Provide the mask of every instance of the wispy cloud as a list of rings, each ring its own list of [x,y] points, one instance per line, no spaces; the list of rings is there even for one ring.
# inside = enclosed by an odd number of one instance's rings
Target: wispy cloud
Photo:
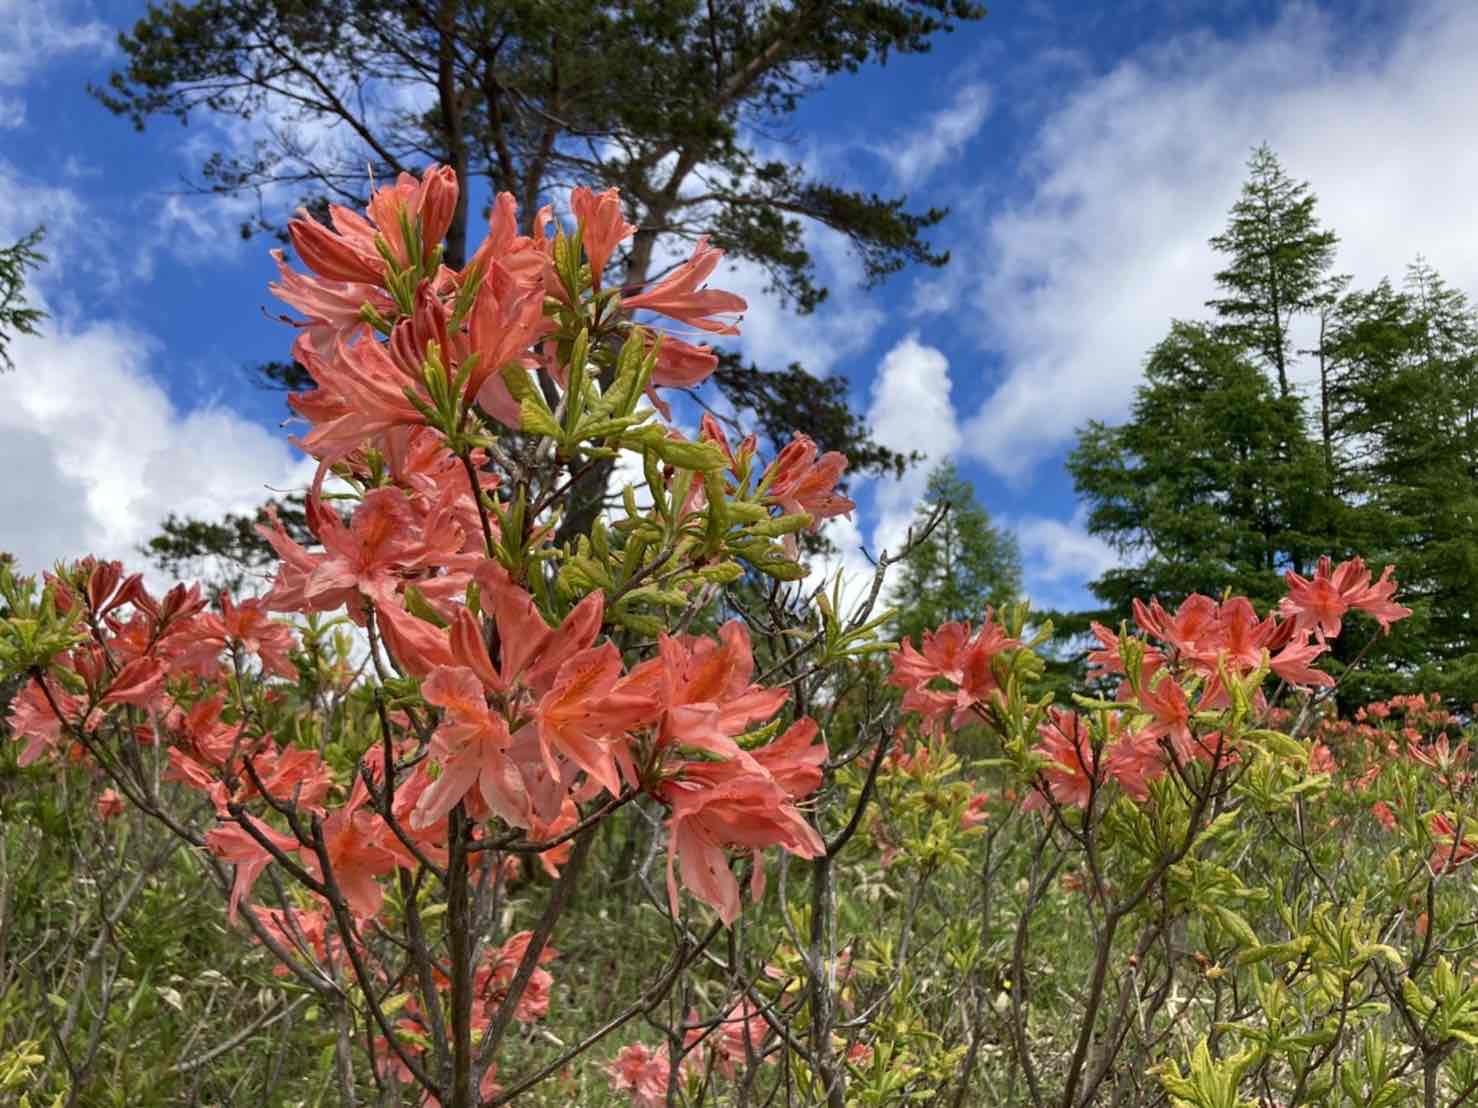
[[[25,125],[27,113],[25,100],[17,96],[0,95],[0,130],[12,130],[21,128]]]
[[[961,85],[949,106],[933,113],[920,123],[910,125],[887,146],[874,147],[874,151],[889,164],[898,183],[907,189],[923,182],[948,161],[959,156],[963,149],[979,132],[991,113],[993,99],[990,87],[981,81]]]
[[[967,426],[968,450],[999,474],[1023,479],[1035,464],[1056,453],[1088,418],[1121,419],[1140,379],[1143,356],[1176,317],[1197,317],[1212,292],[1216,261],[1205,241],[1221,229],[1242,180],[1246,155],[1259,141],[1270,141],[1292,176],[1312,180],[1325,222],[1344,236],[1337,265],[1364,284],[1395,273],[1420,252],[1461,288],[1478,289],[1478,225],[1472,220],[1472,182],[1478,178],[1478,145],[1471,141],[1471,105],[1478,96],[1478,7],[1463,0],[1425,0],[1396,8],[1392,32],[1360,36],[1343,14],[1290,6],[1276,22],[1237,40],[1190,33],[1142,50],[1099,77],[1081,83],[1045,118],[1026,166],[1030,184],[1024,197],[1004,210],[979,212],[980,240],[957,250],[956,266],[981,274],[971,308],[981,343],[998,351],[1003,371]],[[960,225],[970,225],[969,211],[956,205]]]
[[[1117,552],[1103,540],[1088,533],[1086,526],[1086,512],[1080,508],[1070,520],[1033,516],[1017,520],[1013,528],[1022,552],[1026,591],[1037,607],[1077,608],[1091,601],[1081,583],[1095,579],[1122,562]]]
[[[90,16],[85,5],[59,0],[0,0],[0,25],[5,31],[0,37],[0,85],[19,85],[58,56],[79,51],[108,52],[113,49],[114,29]]]

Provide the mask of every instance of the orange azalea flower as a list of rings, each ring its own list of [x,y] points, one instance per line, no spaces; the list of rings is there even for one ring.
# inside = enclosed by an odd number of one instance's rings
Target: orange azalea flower
[[[443,709],[446,716],[433,737],[432,753],[440,766],[440,775],[424,790],[411,817],[411,827],[424,828],[444,817],[474,786],[492,811],[514,826],[529,827],[530,819],[529,802],[522,775],[509,753],[512,740],[506,719],[488,708],[482,683],[472,671],[464,667],[441,666],[422,683],[422,694],[426,701]]]
[[[720,314],[741,313],[747,308],[746,300],[732,293],[698,288],[711,275],[723,255],[722,251],[708,245],[707,235],[697,241],[691,257],[646,291],[635,296],[623,297],[623,306],[629,310],[645,309],[655,312],[704,331],[725,335],[738,335],[738,328],[732,322],[722,322],[709,317]]]
[[[832,451],[819,455],[815,443],[807,435],[798,435],[787,444],[768,468],[761,485],[768,485],[768,500],[778,506],[785,515],[809,514],[815,531],[825,519],[849,514],[857,507],[854,501],[836,492],[836,485],[847,467],[847,458],[839,452]],[[786,538],[787,551],[794,557],[796,539],[791,535]]]
[[[630,1044],[624,1048],[606,1068],[612,1091],[631,1093],[633,1108],[664,1108],[667,1102],[667,1093],[670,1080],[670,1063],[666,1056],[642,1044]]]
[[[1099,778],[1097,755],[1093,749],[1086,722],[1074,712],[1054,707],[1049,710],[1049,720],[1038,728],[1039,741],[1035,749],[1051,761],[1039,772],[1047,784],[1037,786],[1022,804],[1023,811],[1046,810],[1048,796],[1060,805],[1086,808]]]
[[[119,817],[125,812],[125,806],[122,798],[113,788],[106,788],[99,795],[95,803],[95,810],[100,820],[106,822]]]
[[[751,682],[754,667],[748,631],[741,622],[732,619],[719,629],[719,640],[659,635],[658,656],[635,667],[624,686],[626,691],[654,698],[661,721],[657,741],[661,748],[686,747],[753,764],[753,759],[733,742],[749,725],[773,717],[789,696],[787,689],[769,689]]]
[[[550,774],[557,777],[556,753],[566,756],[613,796],[621,792],[621,784],[616,765],[617,744],[624,734],[652,718],[657,703],[650,697],[616,691],[623,673],[620,652],[609,640],[601,646],[580,651],[563,664],[551,689],[541,698],[536,713],[539,737]],[[629,756],[620,751],[623,760],[629,762]],[[635,780],[634,767],[627,775]]]
[[[582,245],[589,260],[591,279],[595,288],[600,289],[602,275],[615,248],[635,232],[638,228],[624,219],[619,192],[613,187],[598,194],[585,187],[572,189],[569,200],[570,209],[579,221]]]
[[[235,866],[235,873],[228,902],[228,919],[234,923],[240,902],[249,894],[257,879],[273,859],[273,854],[245,829],[236,823],[222,823],[205,835],[205,845],[210,852]],[[300,847],[295,838],[277,832],[258,820],[252,820],[253,829],[285,854],[290,854]]]
[[[1429,825],[1434,844],[1434,848],[1428,860],[1429,869],[1435,876],[1448,873],[1478,856],[1478,838],[1474,837],[1471,827],[1466,829],[1464,835],[1459,839],[1457,824],[1444,814],[1436,813],[1431,816]]]
[[[761,850],[776,845],[801,858],[813,858],[825,851],[824,841],[793,804],[796,797],[785,787],[806,788],[820,782],[814,759],[825,754],[824,747],[800,746],[816,734],[814,724],[804,720],[779,740],[780,751],[772,751],[769,761],[776,771],[773,775],[760,758],[684,763],[656,787],[656,795],[669,805],[668,891],[671,910],[677,912],[676,870],[680,867],[683,884],[692,894],[715,909],[727,925],[737,917],[740,907],[739,887],[729,867],[726,847],[749,849],[754,856],[750,895],[757,900],[765,889]]]
[[[1391,601],[1397,585],[1392,576],[1394,567],[1387,566],[1378,582],[1372,585],[1370,572],[1360,558],[1353,558],[1333,568],[1329,556],[1318,559],[1314,578],[1307,579],[1290,570],[1285,575],[1290,594],[1280,602],[1280,612],[1295,620],[1298,630],[1312,630],[1327,638],[1337,637],[1340,633],[1343,615],[1351,608],[1368,612],[1387,632],[1391,623],[1410,616],[1410,610]]]
[[[350,909],[356,916],[367,918],[377,915],[383,903],[383,893],[376,878],[394,870],[398,864],[396,856],[384,843],[391,831],[377,813],[361,809],[352,797],[350,803],[332,812],[323,824],[324,845],[331,872]],[[317,852],[305,847],[300,852],[306,869],[316,877],[323,878]]]

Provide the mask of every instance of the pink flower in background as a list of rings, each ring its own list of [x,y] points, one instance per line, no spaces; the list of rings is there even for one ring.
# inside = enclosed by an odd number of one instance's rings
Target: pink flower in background
[[[112,788],[106,788],[99,795],[95,804],[95,810],[100,820],[107,822],[124,814],[125,806],[122,797]]]
[[[617,1092],[630,1092],[634,1108],[664,1108],[670,1079],[670,1064],[666,1056],[640,1043],[627,1045],[607,1067],[611,1089]]]

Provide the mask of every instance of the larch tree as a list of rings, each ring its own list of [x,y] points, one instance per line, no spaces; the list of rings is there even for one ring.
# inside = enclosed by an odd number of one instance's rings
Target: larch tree
[[[1022,586],[1020,550],[1014,535],[995,526],[987,510],[978,501],[974,489],[951,461],[932,469],[924,496],[915,513],[918,532],[940,506],[948,507],[936,527],[916,545],[902,564],[893,600],[899,637],[916,638],[923,630],[950,621],[979,621],[987,608],[999,608],[1019,598]]]
[[[1338,237],[1320,224],[1315,209],[1317,200],[1307,182],[1296,182],[1286,174],[1272,149],[1262,144],[1251,155],[1242,194],[1232,208],[1227,229],[1209,241],[1214,249],[1227,257],[1227,266],[1216,274],[1216,282],[1225,295],[1208,302],[1226,334],[1250,348],[1276,378],[1282,397],[1292,393],[1290,366],[1293,356],[1290,328],[1294,317],[1314,310],[1326,288]]]
[[[1117,427],[1090,421],[1069,457],[1068,468],[1088,509],[1088,531],[1111,542],[1127,562],[1093,582],[1093,591],[1116,615],[1127,616],[1131,597],[1157,596],[1169,602],[1196,591],[1216,596],[1229,589],[1266,601],[1278,591],[1277,571],[1300,565],[1312,548],[1309,488],[1320,476],[1318,454],[1303,433],[1304,411],[1298,396],[1281,397],[1244,347],[1203,324],[1177,322],[1149,357],[1129,420]]]

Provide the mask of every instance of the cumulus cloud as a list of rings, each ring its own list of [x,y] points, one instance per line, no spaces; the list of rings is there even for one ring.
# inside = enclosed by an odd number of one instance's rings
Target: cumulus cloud
[[[88,552],[138,562],[137,546],[152,536],[169,511],[214,519],[227,512],[250,512],[275,489],[300,488],[311,478],[311,464],[296,456],[282,437],[220,408],[179,411],[150,373],[149,365],[159,348],[148,336],[115,321],[76,323],[52,318],[41,337],[18,339],[10,349],[17,368],[0,382],[0,470],[13,476],[0,485],[0,547],[15,554],[24,570],[33,571]]]
[[[1127,410],[1146,350],[1164,334],[1171,318],[1203,315],[1218,263],[1205,241],[1221,229],[1241,184],[1249,149],[1267,140],[1292,176],[1312,181],[1324,221],[1343,236],[1337,266],[1364,284],[1395,275],[1420,252],[1458,287],[1478,288],[1478,225],[1471,219],[1471,182],[1478,177],[1478,145],[1471,142],[1471,104],[1478,95],[1478,7],[1462,0],[1425,0],[1391,9],[1396,26],[1376,36],[1338,13],[1302,6],[1286,8],[1277,21],[1235,41],[1202,33],[1180,36],[1136,53],[1096,79],[1081,82],[1045,119],[1026,167],[1031,183],[1025,198],[981,222],[985,231],[974,252],[962,247],[959,262],[983,272],[975,305],[984,344],[999,350],[1003,373],[966,428],[966,450],[1002,475],[1020,478],[1063,445],[1088,418],[1120,419]]]
[[[0,548],[12,552],[29,572],[87,553],[139,561],[136,547],[154,534],[169,511],[210,518],[255,509],[274,488],[301,488],[311,476],[310,463],[296,455],[283,436],[214,406],[183,411],[171,402],[151,368],[162,354],[157,340],[125,322],[82,315],[64,291],[71,280],[109,270],[101,248],[109,228],[70,189],[25,181],[0,162],[0,186],[17,201],[0,214],[0,241],[9,241],[46,219],[48,264],[31,283],[27,299],[50,314],[37,337],[18,336],[8,348],[17,368],[0,378],[0,473]]]
[[[893,346],[883,358],[873,383],[868,419],[876,442],[902,454],[918,450],[927,460],[910,468],[902,478],[879,480],[873,505],[877,519],[873,535],[875,549],[896,551],[903,543],[914,509],[926,488],[930,466],[946,459],[960,447],[961,435],[952,401],[948,359],[940,349],[920,343],[917,333],[912,333]]]
[[[911,127],[899,142],[875,150],[891,167],[898,182],[905,187],[911,187],[927,179],[948,160],[956,157],[981,129],[991,112],[992,94],[988,84],[972,82],[961,86],[949,106],[930,115],[921,124]]]

